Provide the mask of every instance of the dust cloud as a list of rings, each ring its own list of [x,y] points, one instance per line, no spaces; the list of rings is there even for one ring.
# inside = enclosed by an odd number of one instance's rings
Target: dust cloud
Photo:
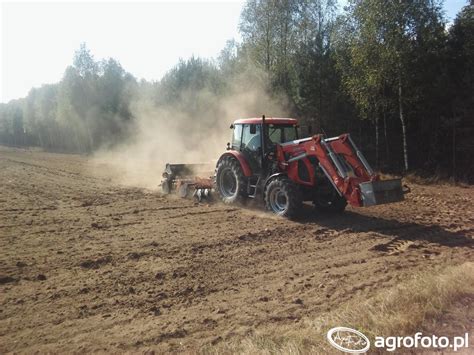
[[[206,89],[179,93],[179,99],[171,105],[167,104],[158,105],[148,97],[141,97],[134,101],[131,107],[135,123],[128,139],[112,149],[102,149],[95,154],[93,160],[94,169],[100,169],[102,174],[107,171],[114,182],[125,185],[158,190],[166,163],[215,163],[220,155],[225,151],[226,145],[231,139],[230,125],[236,118],[251,117],[258,117],[264,114],[268,117],[288,116],[288,102],[285,97],[271,97],[268,93],[268,80],[250,78],[244,73],[226,85],[224,93],[215,94]]]

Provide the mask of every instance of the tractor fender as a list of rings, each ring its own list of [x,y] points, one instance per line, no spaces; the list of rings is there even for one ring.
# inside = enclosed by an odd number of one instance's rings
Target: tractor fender
[[[222,159],[229,156],[235,158],[239,163],[241,167],[243,173],[245,177],[249,177],[252,176],[252,172],[250,167],[247,161],[241,152],[235,151],[228,151],[221,155],[216,165],[217,166]]]
[[[266,180],[263,186],[263,191],[265,191],[266,186],[273,180],[281,176],[287,176],[287,173],[285,172],[281,172],[270,175]]]

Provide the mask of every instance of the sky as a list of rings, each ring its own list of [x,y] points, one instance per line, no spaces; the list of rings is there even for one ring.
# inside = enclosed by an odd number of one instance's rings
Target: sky
[[[125,69],[139,79],[158,80],[182,58],[186,59],[193,55],[208,58],[216,58],[229,39],[239,40],[238,26],[240,14],[244,1],[226,0],[203,2],[198,0],[178,1],[168,1],[121,2],[104,0],[100,2],[86,1],[79,2],[61,1],[46,2],[30,0],[29,2],[0,0],[0,16],[1,20],[0,33],[0,62],[1,72],[0,103],[26,96],[31,88],[60,81],[67,66],[71,64],[74,53],[84,41],[96,60],[111,57],[118,60]],[[453,20],[456,14],[468,1],[465,0],[445,0],[445,9],[448,20]],[[341,5],[346,1],[340,0]]]

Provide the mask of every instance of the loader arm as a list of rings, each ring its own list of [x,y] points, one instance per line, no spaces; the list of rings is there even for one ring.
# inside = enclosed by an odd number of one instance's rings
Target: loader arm
[[[307,138],[282,144],[277,147],[277,158],[280,169],[286,171],[290,179],[300,184],[308,186],[314,186],[318,183],[315,172],[318,167],[322,170],[337,192],[347,200],[351,205],[359,207],[364,205],[363,197],[361,193],[361,184],[374,182],[379,180],[379,176],[375,174],[348,134],[344,134],[338,137],[330,138],[325,139],[322,135],[317,135]],[[304,164],[309,174],[308,178],[304,182],[301,178],[299,171],[301,164]]]

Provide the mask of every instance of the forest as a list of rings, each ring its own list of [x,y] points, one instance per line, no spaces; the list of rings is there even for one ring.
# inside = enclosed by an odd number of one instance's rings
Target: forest
[[[84,43],[74,54],[72,64],[66,69],[60,82],[31,89],[27,97],[0,104],[0,144],[18,147],[39,147],[47,151],[90,154],[125,142],[137,129],[138,114],[144,107],[185,113],[194,118],[193,127],[205,127],[212,130],[213,123],[204,118],[209,115],[228,121],[235,119],[229,109],[222,111],[221,101],[230,96],[259,88],[280,105],[274,112],[246,112],[248,116],[285,114],[298,118],[306,134],[324,133],[329,136],[348,132],[352,134],[373,165],[383,172],[400,174],[413,173],[427,177],[433,177],[473,183],[474,125],[474,0],[464,6],[452,23],[448,23],[440,0],[389,1],[381,0],[349,0],[344,8],[339,10],[336,0],[248,0],[241,11],[239,30],[242,41],[229,40],[217,59],[194,57],[182,60],[158,81],[138,80],[115,59],[96,60]],[[157,115],[156,120],[170,118]],[[229,138],[223,137],[223,148]]]

